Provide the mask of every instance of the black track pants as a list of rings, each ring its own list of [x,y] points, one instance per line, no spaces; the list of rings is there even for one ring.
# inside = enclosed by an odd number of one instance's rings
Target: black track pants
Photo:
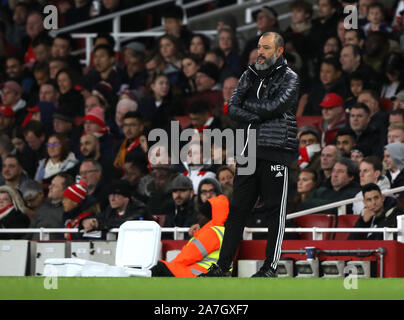
[[[287,201],[288,181],[288,170],[287,166],[281,165],[265,160],[257,159],[256,169],[254,174],[250,175],[241,175],[237,174],[234,181],[234,187],[232,199],[230,205],[230,210],[228,218],[225,224],[225,232],[218,265],[225,270],[229,268],[242,237],[244,228],[248,217],[259,196],[263,201],[264,205],[269,216],[268,234],[266,250],[266,258],[264,266],[276,270],[281,254],[281,248],[284,232]]]

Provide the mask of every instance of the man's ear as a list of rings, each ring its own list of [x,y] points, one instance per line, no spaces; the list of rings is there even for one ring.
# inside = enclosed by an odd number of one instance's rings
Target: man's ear
[[[278,47],[276,51],[276,57],[278,58],[282,55],[284,51],[284,47]]]

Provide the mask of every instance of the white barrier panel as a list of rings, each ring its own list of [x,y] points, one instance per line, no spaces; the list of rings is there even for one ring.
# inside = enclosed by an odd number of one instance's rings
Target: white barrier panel
[[[28,250],[29,240],[0,240],[0,276],[25,276],[27,267],[28,255]]]
[[[63,242],[31,242],[31,258],[34,257],[34,259],[31,259],[31,275],[35,275],[39,276],[43,275],[44,271],[45,264],[45,260],[55,258],[53,259],[58,259],[67,257],[66,253],[67,247],[67,243]]]

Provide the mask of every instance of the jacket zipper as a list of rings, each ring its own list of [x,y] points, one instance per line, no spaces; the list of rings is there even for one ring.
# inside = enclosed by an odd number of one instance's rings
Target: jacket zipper
[[[249,138],[249,131],[252,124],[249,124],[247,131],[247,137],[245,145],[241,153],[242,156],[244,156],[244,153],[246,148],[248,144]]]

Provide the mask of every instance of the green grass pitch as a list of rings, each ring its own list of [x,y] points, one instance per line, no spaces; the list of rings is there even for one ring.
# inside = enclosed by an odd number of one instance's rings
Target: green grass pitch
[[[0,277],[0,300],[7,300],[39,300],[75,300],[85,299],[96,300],[100,299],[107,300],[207,300],[280,300],[347,300],[351,299],[358,300],[381,300],[385,299],[392,300],[404,300],[404,279],[393,278],[383,279],[357,279],[357,289],[345,289],[343,278],[331,279],[308,279],[286,278],[269,279],[231,278],[97,278],[73,278],[59,277],[56,282],[49,282],[45,277]],[[53,286],[58,289],[45,289]],[[212,294],[212,287],[216,288]],[[354,284],[351,279],[349,283]]]

